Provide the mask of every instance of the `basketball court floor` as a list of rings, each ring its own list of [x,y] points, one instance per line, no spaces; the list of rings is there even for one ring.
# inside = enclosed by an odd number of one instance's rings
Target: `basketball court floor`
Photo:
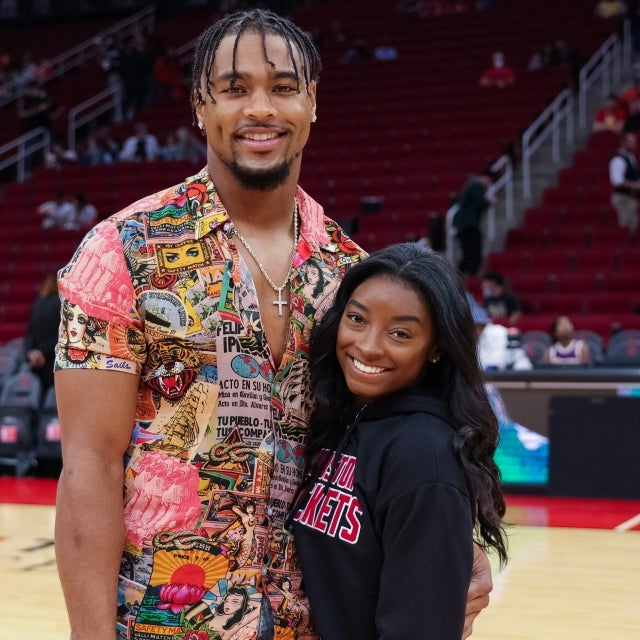
[[[494,566],[494,590],[490,607],[477,619],[472,640],[640,640],[640,501],[572,499],[508,495],[508,514],[511,559],[506,569],[500,571]],[[0,477],[0,640],[68,640],[69,632],[64,605],[56,571],[53,544],[55,481],[47,479]]]

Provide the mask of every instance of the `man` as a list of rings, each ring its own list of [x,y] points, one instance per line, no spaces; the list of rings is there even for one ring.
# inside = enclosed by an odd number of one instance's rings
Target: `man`
[[[483,305],[491,319],[507,319],[510,325],[516,325],[522,317],[522,313],[520,301],[507,287],[504,278],[500,272],[488,271],[483,274],[482,279],[482,285]]]
[[[462,254],[459,264],[459,268],[462,273],[472,276],[477,274],[482,264],[483,254],[483,240],[481,227],[483,214],[494,201],[493,196],[488,194],[488,190],[494,181],[493,175],[489,170],[479,175],[471,175],[463,187],[458,199],[458,208],[453,221]]]
[[[610,200],[612,206],[616,212],[619,226],[623,228],[628,228],[631,236],[635,237],[638,224],[638,195],[640,191],[640,171],[636,157],[637,137],[635,133],[626,132],[621,135],[621,143],[616,155],[609,161],[609,173],[610,183],[613,189]]]
[[[267,11],[255,10],[226,16],[202,34],[194,59],[192,99],[194,114],[208,144],[207,168],[181,184],[141,200],[101,223],[87,235],[71,263],[60,272],[60,287],[68,314],[83,318],[83,328],[62,326],[57,353],[56,387],[62,432],[64,469],[59,482],[56,529],[57,559],[74,640],[113,640],[115,626],[118,638],[142,640],[211,636],[215,630],[224,638],[315,638],[292,537],[283,525],[302,475],[308,411],[308,335],[324,296],[303,281],[309,264],[321,271],[327,297],[348,267],[364,254],[297,184],[303,152],[315,114],[320,58],[311,40],[290,22]],[[475,578],[470,591],[466,634],[479,610],[486,606],[492,582],[485,555],[477,552]]]

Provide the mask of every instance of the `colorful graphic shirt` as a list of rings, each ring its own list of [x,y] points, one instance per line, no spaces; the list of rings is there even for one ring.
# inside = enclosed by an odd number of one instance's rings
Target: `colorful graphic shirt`
[[[286,352],[278,369],[274,365],[261,323],[256,290],[249,271],[235,245],[231,222],[205,169],[179,185],[140,200],[91,229],[59,277],[64,313],[56,355],[56,369],[87,368],[122,371],[140,375],[137,413],[125,462],[125,546],[119,580],[118,639],[159,640],[167,637],[232,640],[315,637],[292,538],[283,526],[301,477],[308,411],[308,337],[313,324],[328,305],[346,269],[364,254],[300,187],[295,194],[302,223],[290,286],[290,319]]]

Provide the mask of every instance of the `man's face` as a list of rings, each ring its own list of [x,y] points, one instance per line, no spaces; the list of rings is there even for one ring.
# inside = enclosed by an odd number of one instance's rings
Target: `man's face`
[[[233,48],[237,36],[231,34],[222,40],[215,58],[211,76],[213,100],[203,91],[203,103],[196,105],[197,114],[204,124],[209,150],[208,164],[214,177],[221,172],[230,171],[246,188],[261,189],[272,189],[284,183],[291,174],[297,182],[303,149],[308,139],[311,120],[315,111],[315,84],[311,84],[307,93],[302,72],[303,64],[300,52],[293,48],[300,81],[296,80],[294,69],[287,44],[280,36],[266,34],[264,42],[261,34],[248,32],[241,35],[237,43],[234,81]],[[272,65],[265,59],[265,49],[268,58]]]

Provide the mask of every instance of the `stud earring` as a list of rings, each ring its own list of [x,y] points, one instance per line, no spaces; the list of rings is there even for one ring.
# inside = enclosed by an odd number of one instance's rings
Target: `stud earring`
[[[440,359],[439,355],[433,355],[430,360],[433,364],[436,364],[439,360]]]
[[[317,116],[315,112],[315,110],[312,116],[311,121],[313,123],[315,123],[317,120]]]
[[[198,119],[198,125],[197,123],[198,128],[202,131],[204,131],[204,125],[202,120],[200,119]]]

